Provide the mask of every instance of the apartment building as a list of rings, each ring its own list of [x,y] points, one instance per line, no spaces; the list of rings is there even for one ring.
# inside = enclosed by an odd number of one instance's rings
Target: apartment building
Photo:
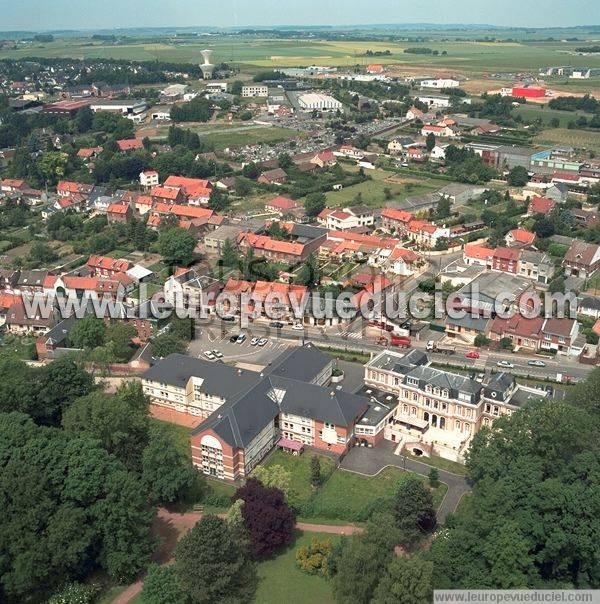
[[[228,480],[244,478],[278,442],[310,446],[339,454],[344,453],[353,442],[355,424],[368,409],[370,404],[367,398],[328,388],[332,373],[332,360],[311,344],[289,349],[260,373],[180,355],[171,355],[155,365],[142,376],[142,387],[153,403],[205,419],[191,433],[192,460],[205,474]]]
[[[466,376],[452,373],[431,367],[427,356],[422,352],[414,350],[407,354],[391,351],[384,351],[374,356],[365,366],[365,385],[397,396],[398,404],[386,423],[384,437],[413,454],[427,456],[434,454],[461,463],[473,437],[483,425],[490,425],[496,417],[512,413],[527,401],[545,396],[545,392],[517,384],[513,376],[505,373],[495,374],[486,384]]]

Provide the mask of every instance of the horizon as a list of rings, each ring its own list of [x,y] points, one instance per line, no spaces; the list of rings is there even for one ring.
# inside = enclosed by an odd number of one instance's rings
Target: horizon
[[[593,0],[577,0],[569,3],[563,0],[531,1],[506,0],[501,7],[495,3],[481,3],[474,0],[424,0],[420,2],[413,0],[373,0],[367,10],[359,0],[330,1],[326,17],[321,3],[316,0],[307,0],[300,5],[277,2],[273,0],[258,0],[250,6],[239,0],[233,0],[226,15],[218,6],[186,0],[169,1],[170,25],[162,24],[164,3],[159,0],[131,0],[126,15],[120,9],[121,5],[114,0],[106,0],[102,5],[84,0],[74,9],[67,0],[56,0],[49,5],[38,0],[23,0],[17,4],[2,0],[3,14],[2,32],[62,32],[147,29],[212,29],[283,28],[306,27],[315,28],[424,27],[500,28],[559,29],[600,25],[600,6]],[[461,14],[470,15],[469,23],[463,23],[455,17]],[[387,19],[373,19],[374,14],[386,15]]]

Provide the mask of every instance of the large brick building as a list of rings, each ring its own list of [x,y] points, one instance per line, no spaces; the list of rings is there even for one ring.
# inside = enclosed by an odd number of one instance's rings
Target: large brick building
[[[144,374],[142,381],[144,391],[151,399],[152,403],[197,416],[204,419],[191,433],[192,460],[204,473],[228,480],[235,480],[247,475],[282,438],[284,442],[309,446],[339,454],[343,454],[354,441],[354,428],[358,420],[368,411],[370,403],[367,398],[327,387],[332,377],[332,360],[310,344],[285,352],[260,373],[180,355],[172,355],[162,360]]]

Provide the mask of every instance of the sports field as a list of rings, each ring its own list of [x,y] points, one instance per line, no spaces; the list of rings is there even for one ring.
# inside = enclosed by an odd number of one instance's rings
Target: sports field
[[[136,42],[115,44],[82,39],[59,39],[51,43],[22,45],[18,47],[3,48],[0,52],[0,58],[53,57],[130,59],[135,60],[160,60],[176,62],[199,62],[201,49],[213,48],[216,60],[230,62],[249,68],[269,68],[312,65],[339,66],[364,65],[375,62],[410,68],[423,67],[434,73],[445,70],[477,74],[505,71],[536,70],[541,67],[556,64],[570,64],[576,66],[600,67],[600,56],[580,56],[573,53],[574,48],[583,42],[537,41],[490,42],[486,41],[433,41],[422,43],[388,41],[338,41],[295,39],[289,40],[235,36],[211,37],[205,40],[181,41],[167,38],[151,43]],[[410,54],[404,53],[405,48],[421,46],[440,51],[440,56]],[[373,57],[366,55],[367,51],[378,52],[389,51],[389,55]]]

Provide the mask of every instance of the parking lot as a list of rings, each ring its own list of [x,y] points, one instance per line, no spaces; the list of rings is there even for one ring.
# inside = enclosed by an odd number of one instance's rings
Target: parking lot
[[[294,341],[284,340],[262,328],[250,328],[242,330],[237,325],[229,328],[220,328],[216,326],[204,327],[196,331],[196,339],[190,343],[188,354],[195,357],[206,359],[205,351],[218,350],[223,356],[220,361],[231,363],[235,361],[260,365],[267,365],[288,347],[294,345]],[[231,337],[240,333],[242,331],[247,334],[245,341],[239,344],[230,342]],[[267,340],[263,346],[252,345],[252,338],[263,338]]]

